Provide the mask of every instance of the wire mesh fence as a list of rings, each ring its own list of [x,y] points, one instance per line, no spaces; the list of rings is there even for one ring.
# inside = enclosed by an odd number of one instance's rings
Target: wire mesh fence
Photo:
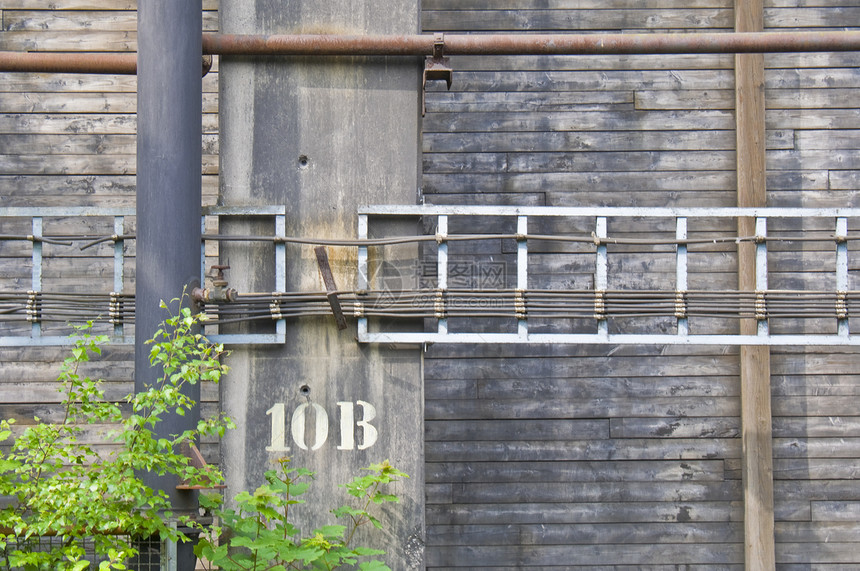
[[[27,553],[47,553],[67,545],[70,539],[59,536],[37,536],[25,539],[7,539],[5,548],[0,549],[0,569],[11,571],[23,571],[23,568],[15,567],[9,568],[4,565],[7,554],[15,550]],[[162,543],[157,537],[133,541],[138,553],[128,564],[128,568],[132,571],[162,571]],[[91,563],[90,569],[97,569],[100,563],[109,560],[107,556],[96,555],[95,544],[93,538],[76,539],[76,540],[85,553],[85,559]]]

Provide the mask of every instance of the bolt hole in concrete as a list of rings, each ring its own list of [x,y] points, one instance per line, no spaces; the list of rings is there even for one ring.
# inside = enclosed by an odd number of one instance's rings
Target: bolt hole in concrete
[[[298,164],[300,169],[305,169],[309,167],[309,160],[307,156],[305,155],[300,155],[298,160]]]
[[[304,396],[308,396],[310,394],[311,390],[309,386],[307,385],[302,385],[299,390],[300,394]]]

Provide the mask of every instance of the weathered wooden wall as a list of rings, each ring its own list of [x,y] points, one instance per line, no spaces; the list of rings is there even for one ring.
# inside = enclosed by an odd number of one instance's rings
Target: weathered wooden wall
[[[741,569],[743,564],[739,359],[733,348],[595,347],[434,347],[426,355],[427,562],[430,568],[652,568]],[[605,57],[452,58],[456,70],[451,93],[432,87],[424,127],[424,192],[427,202],[477,204],[730,206],[735,204],[734,63],[732,56],[625,56]],[[852,350],[772,349],[776,562],[783,569],[852,569],[860,565],[860,487],[856,483],[860,443],[858,359]],[[134,206],[135,81],[134,77],[0,74],[0,206]],[[768,205],[774,206],[857,206],[860,195],[859,54],[766,55]],[[734,26],[731,0],[503,0],[424,0],[424,31],[728,31]],[[1,4],[0,50],[134,51],[134,0],[51,0],[6,0]],[[0,413],[24,422],[34,414],[51,419],[59,349],[0,349]],[[837,29],[860,21],[860,9],[851,0],[771,0],[765,4],[765,29]],[[107,247],[93,255],[71,248],[54,248],[44,287],[79,290],[110,285]],[[814,283],[826,290],[833,258],[828,246],[787,244],[774,254],[772,288]],[[671,255],[630,248],[610,254],[612,284],[626,287],[674,287]],[[533,256],[531,286],[589,287],[593,276],[564,249],[547,245]],[[204,200],[214,202],[217,191],[217,72],[204,78]],[[736,285],[737,259],[732,247],[691,255],[691,283],[730,288]],[[29,288],[27,244],[0,241],[0,290]],[[116,348],[94,372],[107,377],[110,395],[118,398],[132,389],[129,351]],[[467,276],[479,266],[513,259],[513,244],[501,242],[460,256]],[[733,227],[702,222],[691,234],[732,233]],[[75,220],[46,221],[46,232],[74,229]],[[207,29],[217,28],[216,2],[205,2]],[[2,234],[27,230],[24,223],[4,220]],[[216,407],[217,389],[206,392],[206,407]],[[639,223],[623,230],[635,234],[654,230]],[[578,326],[544,322],[544,329]]]
[[[4,73],[0,75],[0,206],[135,208],[136,114],[136,80],[135,76]],[[34,0],[4,0],[0,5],[0,50],[60,52],[134,52],[136,48],[136,0],[59,0],[48,3]],[[66,351],[59,348],[0,348],[0,411],[4,418],[16,418],[20,427],[32,422],[34,414],[47,420],[56,416],[52,407],[62,399],[54,383]],[[80,241],[71,246],[45,245],[43,290],[104,293],[113,290],[112,244],[82,250]],[[217,67],[203,79],[202,168],[204,203],[215,204],[218,180]],[[27,242],[0,241],[0,291],[28,291],[31,287],[31,245]],[[91,367],[91,374],[104,377],[108,396],[118,400],[133,391],[133,359],[131,347],[113,347],[107,351],[105,362]],[[113,234],[112,217],[44,219],[44,234]],[[134,241],[126,241],[125,293],[134,293]],[[2,234],[31,234],[29,219],[2,219]],[[204,2],[204,27],[211,32],[218,29],[217,0]],[[204,389],[204,414],[217,408],[218,387]],[[0,322],[0,335],[29,333],[29,325]],[[44,324],[44,334],[65,335],[70,329],[61,324]],[[217,460],[217,442],[206,442],[202,449],[211,460]],[[126,219],[126,231],[134,233],[134,217]]]
[[[739,354],[735,347],[445,347],[436,345],[426,355],[426,417],[428,564],[431,568],[678,568],[741,569],[744,564],[743,489],[741,475]],[[619,205],[734,206],[736,202],[735,77],[733,56],[623,56],[615,57],[559,57],[451,58],[455,73],[451,91],[433,86],[424,125],[425,200],[441,204]],[[857,566],[860,490],[855,481],[860,424],[853,401],[860,390],[854,351],[772,349],[773,443],[777,566],[784,569],[849,568]],[[860,114],[851,96],[860,83],[859,54],[766,55],[767,200],[769,206],[857,206]],[[424,31],[730,31],[734,25],[733,3],[727,0],[671,1],[487,2],[483,0],[424,0]],[[772,288],[833,288],[833,244],[774,246],[770,278]],[[627,247],[610,250],[610,287],[674,289],[674,258],[666,248]],[[529,287],[592,287],[593,264],[588,248],[530,245]],[[811,3],[790,0],[765,2],[766,30],[840,28],[857,17],[859,8],[840,1]],[[733,289],[737,283],[737,252],[717,247],[690,255],[690,288]],[[450,257],[454,265],[515,264],[515,244],[502,242]],[[610,233],[669,237],[674,227],[634,222],[622,227],[610,220]],[[698,235],[734,235],[733,224],[702,220],[689,229]],[[588,221],[571,220],[529,231],[589,232]],[[835,323],[775,323],[782,330],[835,328]],[[673,330],[673,322],[628,322],[634,330]],[[689,326],[736,331],[737,323],[699,321]],[[542,323],[541,330],[571,330],[592,325]],[[773,229],[800,229],[797,221],[789,221]]]

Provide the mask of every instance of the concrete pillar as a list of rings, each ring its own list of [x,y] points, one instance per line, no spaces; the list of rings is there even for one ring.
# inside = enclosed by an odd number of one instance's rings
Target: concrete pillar
[[[334,238],[356,238],[357,207],[368,204],[415,204],[420,173],[420,61],[416,58],[225,58],[221,59],[221,202],[226,205],[286,205],[286,235]],[[353,321],[347,330],[338,331],[331,316],[289,321],[285,346],[234,348],[228,364],[233,368],[222,387],[222,407],[239,425],[222,440],[222,459],[229,495],[261,484],[263,471],[273,468],[275,459],[284,456],[318,473],[305,505],[294,510],[304,532],[333,521],[329,510],[348,501],[340,485],[360,473],[360,468],[386,459],[413,477],[395,486],[402,503],[384,508],[384,532],[361,537],[359,541],[387,550],[386,562],[394,569],[423,569],[424,507],[423,448],[423,388],[420,350],[358,345]],[[364,0],[360,2],[295,2],[223,0],[220,8],[223,33],[348,33],[410,34],[419,32],[419,4],[411,0]],[[222,263],[229,264],[228,279],[240,292],[271,291],[273,284],[273,245],[232,243],[222,247]],[[311,246],[287,246],[287,290],[324,290]],[[355,288],[356,248],[330,248],[328,253],[339,289]],[[401,267],[399,279],[408,281],[417,256],[414,246],[373,252],[391,267]],[[273,232],[270,222],[249,222],[249,227],[229,231]],[[273,432],[282,424],[285,431],[284,447],[272,446]],[[297,409],[305,421],[293,425]]]

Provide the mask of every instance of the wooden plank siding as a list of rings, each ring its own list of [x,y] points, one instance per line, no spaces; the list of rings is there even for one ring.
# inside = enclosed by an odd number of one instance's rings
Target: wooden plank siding
[[[1,73],[0,78],[0,207],[67,207],[135,208],[137,82],[135,76],[28,73]],[[136,50],[136,0],[4,0],[0,5],[0,51],[131,52]],[[0,414],[4,418],[15,418],[18,432],[37,416],[48,421],[55,420],[62,395],[57,392],[56,379],[68,349],[52,348],[0,347]],[[47,291],[107,293],[113,289],[113,249],[111,243],[81,251],[82,241],[70,246],[44,245],[43,289]],[[203,81],[202,163],[203,204],[216,204],[218,188],[218,62]],[[134,390],[132,349],[126,346],[107,349],[102,359],[87,366],[84,373],[103,378],[107,398],[119,402]],[[0,291],[22,292],[31,289],[31,246],[26,242],[0,241]],[[43,222],[44,234],[114,234],[112,217],[82,218],[46,218]],[[134,292],[134,240],[125,241],[125,292]],[[218,407],[218,387],[204,386],[201,407],[204,416],[216,414]],[[5,219],[1,222],[3,234],[31,234],[29,219]],[[218,29],[217,0],[204,0],[204,27],[211,32]],[[0,323],[0,335],[29,334],[29,324]],[[219,462],[218,441],[209,439],[200,448],[209,462]],[[68,335],[69,327],[62,323],[44,323],[44,335]],[[97,426],[85,432],[93,442],[102,440],[111,427]],[[126,218],[126,232],[135,233],[135,217]],[[125,333],[134,333],[134,326],[126,325]],[[98,332],[109,332],[108,326],[98,326]]]
[[[428,569],[680,568],[739,569],[745,567],[739,349],[718,347],[435,347],[426,352],[426,416]],[[424,131],[424,200],[440,204],[734,206],[736,198],[735,81],[733,56],[451,57],[455,77],[451,90],[429,85]],[[851,400],[860,390],[853,352],[774,347],[770,374],[773,422],[776,566],[781,569],[810,568],[846,569],[858,563],[857,520],[850,515],[858,497],[855,468],[860,422]],[[765,55],[765,171],[768,206],[857,206],[858,105],[852,96],[860,81],[859,54]],[[426,32],[507,31],[725,31],[735,26],[731,0],[564,1],[425,0],[423,24]],[[833,246],[787,244],[771,248],[770,287],[832,287]],[[529,287],[593,287],[593,256],[572,246],[530,244]],[[609,253],[609,277],[612,287],[673,289],[675,257],[665,249],[630,246]],[[765,30],[842,28],[856,9],[841,1],[765,1]],[[721,247],[690,255],[690,286],[733,289],[737,283],[737,252]],[[471,251],[451,249],[449,263],[515,263],[515,244],[502,241]],[[623,228],[610,220],[610,230],[631,237],[672,235],[671,221],[654,225],[626,221]],[[591,221],[530,221],[530,232],[587,232]],[[695,222],[695,235],[730,235],[735,230],[720,223]],[[641,331],[674,330],[673,320],[626,324]],[[530,331],[576,331],[577,324],[530,323]],[[708,325],[736,331],[737,322],[691,322],[691,330]],[[833,328],[834,324],[793,323],[786,327]],[[780,231],[798,229],[798,221],[785,221]]]
[[[739,349],[728,347],[543,347],[434,345],[425,354],[427,518],[426,557],[428,569],[654,569],[740,570],[745,566]],[[429,85],[423,142],[423,197],[428,204],[734,206],[737,188],[734,57],[727,55],[631,56],[453,57],[454,86]],[[783,347],[771,349],[775,555],[777,569],[856,569],[860,562],[860,490],[856,465],[860,452],[860,375],[854,350]],[[135,202],[135,77],[0,73],[0,206],[133,206]],[[768,206],[857,206],[860,202],[860,53],[765,55],[766,186]],[[424,32],[562,31],[663,32],[730,31],[734,25],[733,0],[423,0]],[[135,0],[51,0],[5,0],[0,7],[0,50],[124,52],[136,49]],[[0,353],[0,415],[26,425],[35,416],[53,420],[59,398],[53,386],[63,349],[1,348]],[[93,249],[46,247],[45,289],[110,291],[112,270],[109,246]],[[847,0],[765,0],[765,30],[839,29],[860,21],[859,9]],[[772,246],[770,286],[831,288],[834,257],[830,244],[788,244]],[[612,287],[673,289],[675,260],[667,249],[632,245],[609,252],[609,277]],[[591,257],[568,245],[529,245],[531,287],[593,287]],[[201,171],[205,204],[215,204],[218,193],[218,62],[204,79]],[[690,252],[690,287],[734,288],[737,282],[738,256],[731,244]],[[450,264],[476,268],[487,263],[513,269],[517,250],[512,240],[496,240],[474,249],[452,243]],[[29,290],[28,244],[0,241],[0,290]],[[118,400],[133,389],[130,350],[116,347],[91,372],[105,378],[108,397]],[[671,220],[654,224],[610,221],[610,230],[631,237],[673,235]],[[110,220],[47,220],[51,232],[107,230]],[[586,220],[535,220],[530,231],[590,231]],[[731,223],[691,220],[690,236],[733,235]],[[593,325],[545,320],[531,325],[534,331],[570,331]],[[673,321],[627,321],[633,331],[671,330]],[[217,0],[204,0],[206,30],[218,28]],[[218,388],[204,388],[204,415],[217,410]],[[691,326],[737,331],[737,322],[691,321]],[[785,330],[833,328],[832,322],[780,324]],[[125,274],[128,292],[134,288],[133,241]],[[25,221],[4,221],[4,231],[28,232]],[[217,441],[202,445],[209,461],[218,460]],[[770,231],[795,232],[800,225],[787,220]],[[481,228],[499,232],[498,221],[486,219]],[[851,246],[850,267],[857,270],[857,247]],[[107,427],[95,427],[88,434],[96,441]],[[860,288],[854,271],[850,288]],[[811,222],[803,230],[823,230]]]

